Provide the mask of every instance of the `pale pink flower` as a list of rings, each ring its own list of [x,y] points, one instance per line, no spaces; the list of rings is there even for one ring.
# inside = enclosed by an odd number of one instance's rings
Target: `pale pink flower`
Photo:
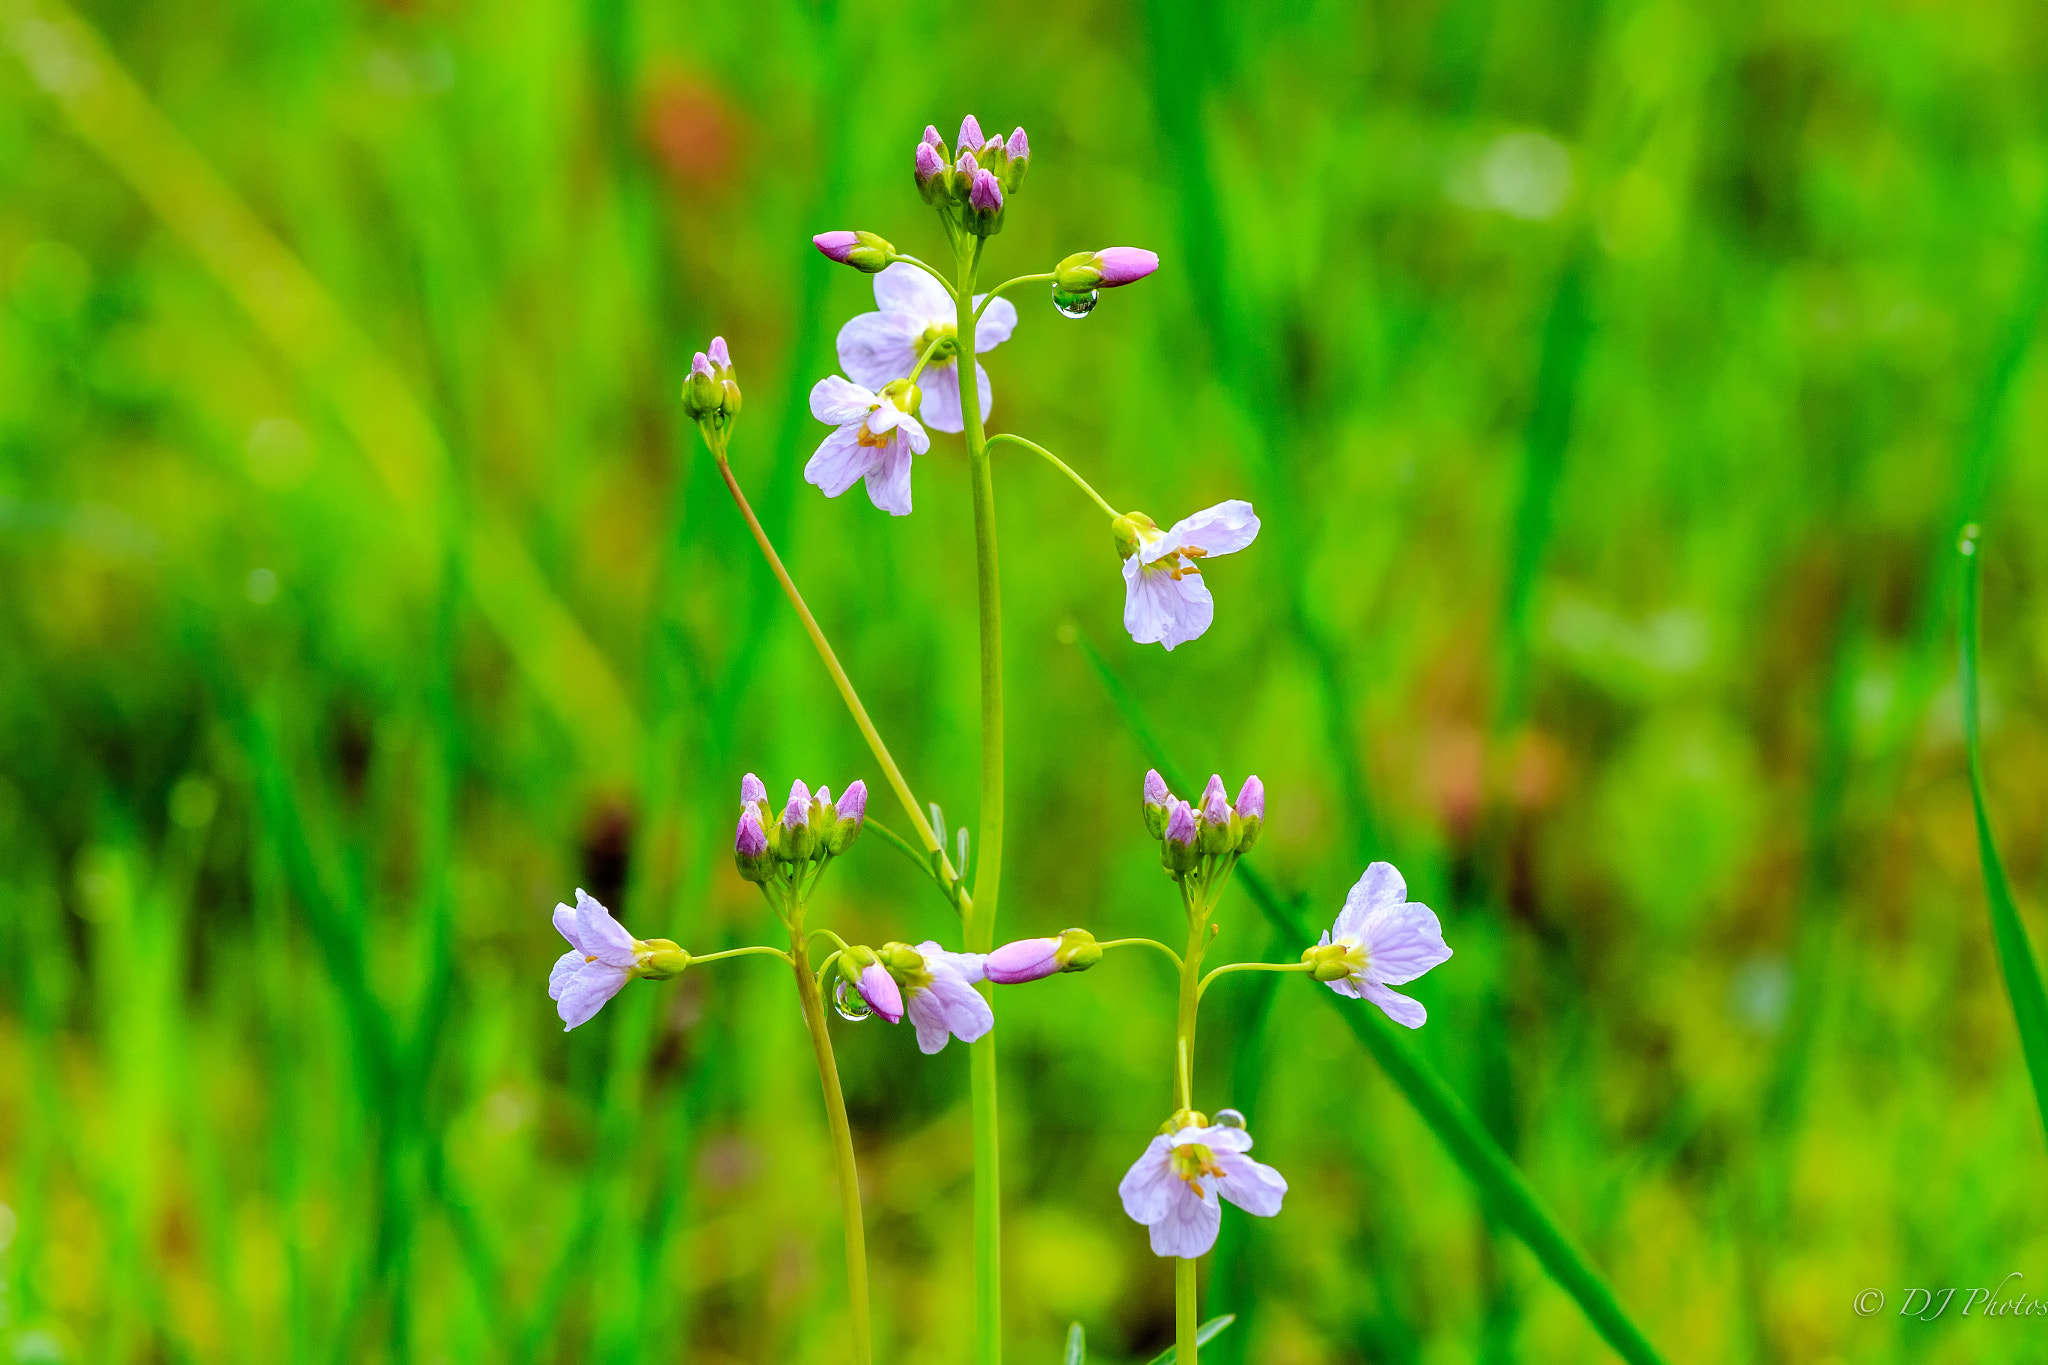
[[[881,962],[870,962],[861,971],[857,985],[859,993],[872,1009],[891,1024],[900,1022],[904,1012],[904,1004],[898,984]]]
[[[1324,933],[1317,946],[1338,945],[1348,950],[1341,956],[1350,974],[1324,983],[1340,994],[1373,1001],[1393,1020],[1412,1029],[1423,1025],[1427,1016],[1423,1004],[1387,988],[1416,979],[1452,956],[1435,913],[1424,905],[1407,901],[1404,878],[1390,863],[1378,861],[1371,864],[1351,890],[1331,932]]]
[[[897,405],[896,395],[882,395],[835,375],[822,380],[811,390],[811,409],[815,417],[838,428],[822,442],[806,466],[805,479],[835,499],[863,478],[873,505],[896,516],[909,515],[912,510],[911,472],[912,456],[929,450],[929,437],[917,418]]]
[[[929,1056],[942,1050],[951,1036],[970,1044],[989,1032],[994,1022],[990,1005],[973,984],[983,979],[986,960],[985,955],[950,952],[930,939],[915,946],[929,979],[905,987],[905,1011],[915,1026],[919,1049]]]
[[[553,964],[548,988],[568,1031],[591,1019],[629,980],[636,962],[636,940],[614,919],[606,907],[578,887],[575,908],[559,903],[553,913],[553,924],[572,947]]]
[[[1274,1169],[1245,1156],[1254,1143],[1245,1129],[1214,1125],[1184,1128],[1170,1135],[1156,1135],[1119,1184],[1119,1193],[1128,1216],[1149,1229],[1152,1250],[1161,1257],[1196,1258],[1211,1250],[1220,1226],[1220,1195],[1254,1215],[1271,1216],[1279,1213],[1288,1182]]]
[[[877,312],[858,315],[847,322],[837,336],[837,350],[842,369],[857,383],[878,391],[894,380],[907,378],[933,340],[956,333],[955,301],[935,279],[915,266],[898,261],[873,278]],[[931,362],[919,376],[923,420],[934,430],[955,434],[963,430],[958,356]],[[985,354],[1011,337],[1019,316],[1011,301],[999,297],[988,304],[975,326],[976,352]],[[982,415],[987,420],[993,398],[987,371],[977,362],[975,368]],[[987,295],[976,296],[977,307]]]
[[[1135,528],[1139,548],[1122,561],[1127,590],[1124,623],[1135,643],[1160,643],[1168,650],[1201,636],[1213,621],[1214,601],[1201,575],[1200,562],[1243,549],[1252,543],[1261,527],[1250,503],[1233,499],[1194,514],[1163,532],[1142,525]]]

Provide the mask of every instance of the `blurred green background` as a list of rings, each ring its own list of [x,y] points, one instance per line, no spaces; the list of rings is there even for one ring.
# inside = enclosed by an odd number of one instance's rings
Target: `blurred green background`
[[[1060,929],[1171,934],[1178,911],[1135,810],[1145,757],[1090,653],[1123,685],[1183,769],[1265,776],[1272,815],[1256,865],[1321,920],[1371,857],[1396,860],[1458,953],[1415,990],[1433,1012],[1418,1043],[1498,1133],[1672,1361],[2037,1361],[2029,1320],[1900,1320],[1907,1285],[2048,1289],[2042,1142],[1986,929],[1959,742],[1951,543],[1964,519],[1986,522],[1987,755],[1994,815],[2027,914],[2042,892],[2048,392],[2031,348],[2048,276],[2047,42],[2031,5],[1610,3],[790,5],[199,0],[65,10],[0,1],[0,1361],[836,1361],[844,1355],[837,1223],[816,1082],[784,974],[747,958],[630,990],[566,1038],[545,995],[552,905],[578,885],[696,951],[773,938],[773,921],[727,858],[738,776],[871,783],[877,816],[903,823],[674,401],[690,352],[724,333],[747,394],[733,462],[918,789],[957,824],[977,814],[972,536],[957,440],[937,437],[905,520],[799,482],[821,428],[803,403],[870,282],[811,251],[811,232],[862,226],[926,256],[944,248],[910,181],[910,150],[926,122],[1029,129],[1035,163],[988,258],[996,278],[1115,242],[1157,247],[1165,268],[1073,323],[1028,290],[1016,338],[993,355],[994,426],[1033,436],[1162,524],[1229,495],[1258,504],[1261,541],[1211,571],[1217,626],[1171,656],[1123,636],[1118,565],[1102,519],[1045,465],[998,454],[1013,778],[1002,938]],[[1211,1351],[1220,1363],[1604,1359],[1578,1311],[1510,1241],[1314,987],[1246,975],[1209,995],[1196,1099],[1240,1107],[1293,1190],[1277,1220],[1228,1215],[1206,1302],[1245,1316]],[[1104,1360],[1139,1358],[1171,1340],[1171,1275],[1117,1206],[1115,1181],[1168,1109],[1172,984],[1153,960],[1119,953],[1094,972],[1000,993],[1008,1341],[1016,1361],[1051,1361],[1072,1318]],[[883,1358],[964,1360],[971,1309],[965,1050],[924,1059],[904,1028],[838,1029],[866,1185]],[[832,871],[811,918],[870,941],[952,936],[942,902],[874,838]],[[1237,895],[1218,952],[1293,959]]]

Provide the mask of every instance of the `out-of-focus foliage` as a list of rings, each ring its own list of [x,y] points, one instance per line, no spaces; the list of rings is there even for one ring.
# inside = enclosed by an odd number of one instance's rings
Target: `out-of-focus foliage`
[[[971,821],[977,785],[971,530],[956,441],[920,459],[911,519],[803,487],[808,391],[869,284],[810,251],[811,232],[857,226],[936,252],[908,155],[925,123],[1028,127],[1035,161],[989,259],[1005,275],[1114,242],[1156,246],[1166,268],[1071,323],[1032,290],[1015,338],[994,355],[994,427],[1032,435],[1162,522],[1236,494],[1260,505],[1260,543],[1212,570],[1217,627],[1171,656],[1123,638],[1117,562],[1104,521],[1047,467],[998,448],[1013,783],[1003,932],[1170,933],[1178,910],[1136,816],[1141,756],[1081,646],[1099,648],[1185,768],[1264,775],[1271,803],[1259,868],[1324,916],[1371,856],[1399,862],[1459,954],[1422,983],[1425,1050],[1491,1124],[1675,1361],[2036,1360],[2037,1320],[1900,1321],[1904,1289],[2048,1281],[2041,1137],[1986,928],[1958,738],[1948,544],[1966,514],[1987,525],[1985,728],[1990,797],[2023,915],[2041,892],[2047,398],[2032,348],[2048,268],[2043,29],[2029,5],[1504,3],[940,7],[501,2],[96,4],[86,17],[201,161],[111,163],[61,110],[79,92],[29,7],[8,0],[0,93],[0,1360],[836,1360],[841,1280],[821,1107],[784,975],[754,958],[640,985],[565,1039],[541,985],[559,947],[546,912],[577,885],[696,952],[762,939],[771,922],[726,858],[739,775],[881,784],[674,403],[689,352],[723,331],[747,390],[733,461],[920,792]],[[1277,1220],[1227,1218],[1204,1309],[1242,1315],[1205,1356],[1267,1362],[1595,1359],[1590,1329],[1516,1244],[1496,1240],[1451,1164],[1302,980],[1240,976],[1210,994],[1196,1098],[1242,1108],[1293,1191]],[[1171,1277],[1116,1205],[1114,1182],[1170,1106],[1171,984],[1155,962],[1121,953],[1093,973],[1000,992],[1008,1336],[1015,1360],[1052,1360],[1073,1318],[1103,1359],[1141,1358],[1170,1339]],[[970,1315],[965,1058],[872,1022],[839,1031],[866,1184],[883,1354],[906,1363],[962,1359]],[[287,246],[437,431],[448,460],[403,508],[364,442],[362,373],[292,354],[237,301],[280,285],[243,258],[204,259],[139,190],[210,170]],[[874,840],[837,866],[812,916],[866,940],[950,935],[944,904]],[[563,621],[525,608],[558,600],[605,669],[551,674]],[[1240,900],[1218,952],[1292,959]]]

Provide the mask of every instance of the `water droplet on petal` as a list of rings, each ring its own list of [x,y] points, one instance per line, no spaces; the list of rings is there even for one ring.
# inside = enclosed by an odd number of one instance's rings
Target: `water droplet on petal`
[[[1052,292],[1053,301],[1057,310],[1068,319],[1079,319],[1088,315],[1096,305],[1100,292],[1095,290],[1073,293],[1063,291],[1055,285]]]
[[[1232,1108],[1226,1108],[1218,1111],[1214,1116],[1215,1125],[1231,1129],[1244,1130],[1248,1127],[1246,1117],[1242,1112]]]
[[[834,985],[833,998],[835,1009],[842,1018],[850,1022],[860,1022],[873,1015],[873,1010],[866,1000],[852,984],[841,978]]]

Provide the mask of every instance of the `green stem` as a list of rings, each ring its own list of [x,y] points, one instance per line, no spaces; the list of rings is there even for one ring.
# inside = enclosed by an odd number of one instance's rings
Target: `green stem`
[[[962,243],[957,255],[956,324],[962,415],[972,489],[976,549],[982,737],[981,758],[981,829],[972,903],[963,907],[965,949],[970,952],[987,953],[992,946],[1002,859],[1005,780],[1000,593],[992,479],[975,372],[977,352],[973,295],[981,242]],[[994,1030],[970,1045],[975,1168],[974,1185],[977,1302],[976,1357],[981,1365],[999,1365],[1001,1357],[1000,1214],[999,1150]],[[985,981],[980,988],[992,999],[992,990]]]
[[[944,274],[934,267],[915,257],[897,253],[892,257],[892,262],[908,263],[926,272],[939,282],[949,295],[955,295],[954,287]]]
[[[748,955],[773,955],[789,961],[788,954],[779,948],[762,945],[736,948],[690,958],[690,965],[694,966],[723,959]]]
[[[1191,891],[1188,880],[1182,880],[1181,890],[1189,925],[1188,947],[1182,964],[1176,1042],[1176,1080],[1179,1110],[1191,1110],[1194,1106],[1192,1091],[1193,1052],[1201,987],[1200,967],[1210,936],[1208,932],[1208,901]],[[1180,1258],[1176,1264],[1176,1365],[1193,1365],[1197,1358],[1198,1305],[1195,1258]]]
[[[996,286],[985,294],[981,302],[975,307],[975,315],[977,319],[991,301],[1012,287],[1018,285],[1038,281],[1048,281],[1057,278],[1053,272],[1042,272],[1012,278]]]
[[[820,985],[810,972],[805,951],[805,938],[800,915],[792,919],[790,955],[805,1022],[812,1041],[837,1160],[844,1229],[854,1365],[871,1365],[872,1355],[868,1283],[860,1193],[850,1129],[825,1016]]]
[[[1078,473],[1042,446],[1012,433],[1001,433],[989,439],[988,445],[992,446],[999,442],[1008,441],[1026,448],[1039,454],[1062,472],[1114,520],[1124,515],[1110,504]]]
[[[1195,1365],[1198,1346],[1196,1259],[1182,1258],[1176,1261],[1175,1279],[1176,1313],[1176,1342],[1175,1365]]]
[[[934,339],[925,349],[908,377],[908,382],[914,385],[924,369],[938,351],[946,345],[948,339],[942,336]]]
[[[1113,948],[1128,946],[1145,946],[1153,948],[1167,956],[1172,962],[1177,972],[1182,968],[1182,956],[1163,943],[1149,938],[1133,937],[1101,942],[1097,946],[1106,951]]]
[[[1313,964],[1300,962],[1287,964],[1255,963],[1229,963],[1214,969],[1203,977],[1197,989],[1198,998],[1205,993],[1212,981],[1219,976],[1236,972],[1251,971],[1301,973],[1313,971]]]

